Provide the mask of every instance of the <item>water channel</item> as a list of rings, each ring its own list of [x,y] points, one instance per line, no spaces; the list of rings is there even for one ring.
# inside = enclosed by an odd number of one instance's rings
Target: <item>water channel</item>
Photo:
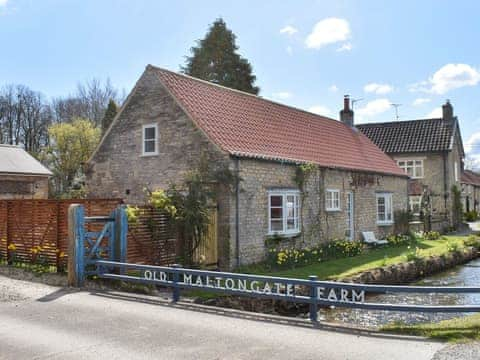
[[[352,324],[366,328],[375,328],[396,321],[401,321],[407,323],[434,322],[461,316],[468,316],[472,314],[458,313],[415,313],[388,311],[373,311],[358,309],[337,308],[335,309],[323,309],[319,311],[319,320]],[[372,302],[396,304],[439,305],[467,305],[480,304],[480,293],[474,294],[398,294],[385,294],[373,295],[368,297],[368,302]],[[424,279],[414,285],[435,286],[478,286],[480,283],[480,259],[476,259],[468,263],[430,277]]]

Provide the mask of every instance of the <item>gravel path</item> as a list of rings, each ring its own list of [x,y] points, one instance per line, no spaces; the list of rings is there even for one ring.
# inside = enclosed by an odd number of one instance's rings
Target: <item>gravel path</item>
[[[473,343],[459,344],[449,345],[442,349],[438,351],[435,355],[432,360],[475,360],[480,359],[480,342],[475,342]]]

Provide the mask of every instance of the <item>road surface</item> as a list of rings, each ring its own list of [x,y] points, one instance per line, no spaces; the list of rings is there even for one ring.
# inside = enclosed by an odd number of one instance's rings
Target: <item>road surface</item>
[[[295,320],[203,307],[186,303],[175,307],[160,297],[150,297],[124,293],[76,291],[16,280],[0,276],[0,359],[183,359],[327,359],[331,360],[344,359],[404,359],[413,360],[432,359],[435,353],[443,348],[442,344],[413,338],[409,339],[346,331],[336,331],[314,328],[302,320]]]

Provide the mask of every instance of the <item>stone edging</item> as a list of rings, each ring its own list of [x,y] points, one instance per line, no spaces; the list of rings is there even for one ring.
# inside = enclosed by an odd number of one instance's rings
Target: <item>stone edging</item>
[[[443,271],[461,264],[463,264],[476,258],[480,255],[477,249],[472,247],[468,247],[461,250],[442,256],[433,256],[416,261],[413,261],[372,269],[337,281],[344,282],[371,284],[397,285],[410,283],[420,279]]]

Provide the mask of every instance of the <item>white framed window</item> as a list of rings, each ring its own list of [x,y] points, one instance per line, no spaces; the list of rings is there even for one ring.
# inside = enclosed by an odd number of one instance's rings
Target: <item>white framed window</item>
[[[325,199],[326,204],[325,202],[326,211],[339,211],[341,210],[340,203],[340,190],[334,189],[328,189],[326,190]]]
[[[410,196],[409,197],[409,208],[412,214],[416,215],[420,214],[421,208],[422,196],[420,195],[412,195]]]
[[[424,169],[423,160],[421,159],[406,159],[404,160],[398,160],[397,163],[400,168],[404,170],[404,172],[410,176],[412,178],[423,178],[424,176]]]
[[[459,181],[458,170],[458,163],[456,162],[454,162],[454,174],[455,182],[458,182]]]
[[[157,124],[142,125],[142,156],[157,155],[158,153],[158,128]]]
[[[269,223],[268,234],[295,234],[300,232],[300,192],[297,190],[277,190],[268,192]]]
[[[377,225],[389,225],[393,224],[393,212],[392,193],[379,193],[376,195],[377,209]]]

